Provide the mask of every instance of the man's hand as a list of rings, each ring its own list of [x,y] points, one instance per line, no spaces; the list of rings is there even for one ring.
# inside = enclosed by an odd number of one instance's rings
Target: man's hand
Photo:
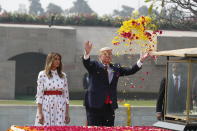
[[[92,42],[91,44],[88,40],[85,44],[84,48],[85,50],[86,55],[89,55],[91,51],[92,47]]]
[[[161,112],[157,112],[156,116],[157,114],[157,119],[160,120],[162,120],[162,113]]]
[[[141,55],[143,54],[140,55],[140,60],[142,63],[151,55],[149,53],[144,53],[146,54]]]

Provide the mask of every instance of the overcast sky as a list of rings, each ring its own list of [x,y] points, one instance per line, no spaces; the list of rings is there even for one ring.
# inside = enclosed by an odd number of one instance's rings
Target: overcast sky
[[[145,5],[145,4],[144,0],[86,0],[91,8],[100,15],[107,14],[111,14],[115,8],[116,9],[120,10],[121,9],[121,5],[126,5],[134,8],[137,9],[143,5]],[[27,9],[28,7],[29,9],[29,0],[0,0],[0,4],[2,8],[12,12],[18,10],[19,3],[20,4],[25,4]],[[49,3],[53,3],[62,7],[63,10],[67,9],[73,6],[73,1],[77,1],[75,0],[40,0],[41,3],[43,8],[46,9],[46,8]]]

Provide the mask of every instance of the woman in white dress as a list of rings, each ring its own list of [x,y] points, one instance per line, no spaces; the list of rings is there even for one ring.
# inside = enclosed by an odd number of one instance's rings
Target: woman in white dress
[[[41,71],[40,72],[38,76],[37,85],[36,103],[38,104],[37,112],[35,122],[35,126],[64,126],[64,125],[69,123],[70,122],[69,111],[69,97],[67,80],[66,75],[63,71],[62,73],[62,68],[61,55],[57,53],[49,53],[46,59],[45,70]]]

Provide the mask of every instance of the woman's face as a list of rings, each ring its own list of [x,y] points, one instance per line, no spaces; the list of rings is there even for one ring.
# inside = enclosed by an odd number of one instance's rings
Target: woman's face
[[[56,55],[52,64],[51,70],[52,69],[53,70],[57,69],[60,65],[60,63],[61,61],[59,56],[57,55]]]

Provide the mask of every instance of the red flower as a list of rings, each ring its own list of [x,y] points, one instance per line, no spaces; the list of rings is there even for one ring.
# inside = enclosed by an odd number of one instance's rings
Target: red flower
[[[138,35],[137,37],[136,35],[136,39],[139,39]]]
[[[150,35],[151,37],[151,33],[147,32],[145,32],[145,35],[149,37]]]
[[[119,45],[121,43],[119,42],[116,42],[112,44],[116,45]]]
[[[140,79],[143,81],[146,79],[142,78]]]
[[[150,73],[148,72],[144,72],[144,74],[148,75]]]
[[[166,129],[165,129],[157,128],[159,127],[145,126],[134,126],[128,127],[130,126],[125,127],[121,126],[123,127],[107,127],[97,126],[99,127],[95,126],[37,126],[39,127],[33,126],[15,126],[19,129],[23,129],[27,131],[66,131],[64,130],[73,131],[102,131],[100,130],[105,131],[127,131],[125,130],[130,131],[170,131]]]
[[[135,88],[135,86],[133,85],[131,85],[130,88]]]
[[[132,25],[133,25],[137,22],[134,21],[132,21]]]

